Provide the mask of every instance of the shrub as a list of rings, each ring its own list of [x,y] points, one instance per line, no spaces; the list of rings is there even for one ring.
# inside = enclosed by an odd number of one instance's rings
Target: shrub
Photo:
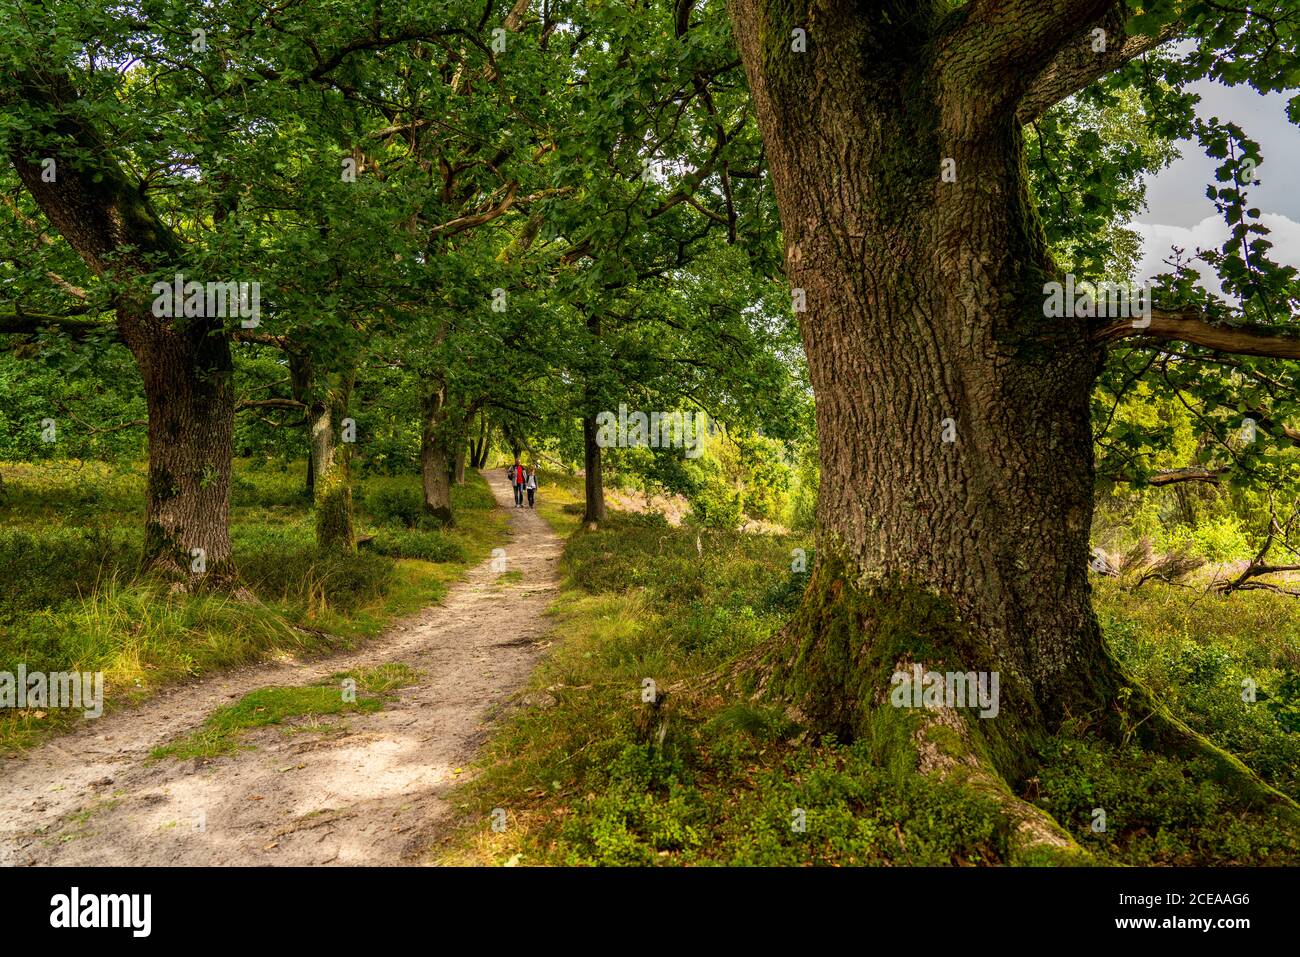
[[[1299,848],[1294,837],[1265,817],[1250,817],[1233,794],[1215,781],[1213,769],[1205,761],[1169,758],[1134,747],[1124,749],[1097,741],[1060,736],[1047,747],[1038,776],[1036,802],[1050,812],[1084,847],[1119,863],[1144,865],[1274,864],[1294,861]],[[1105,830],[1093,830],[1096,809],[1105,813]]]
[[[366,491],[364,495],[364,507],[376,521],[387,524],[413,528],[419,527],[425,518],[424,500],[421,490],[407,486],[386,484]]]
[[[724,482],[711,478],[691,490],[688,497],[691,507],[688,522],[707,528],[722,530],[733,530],[739,527],[742,519],[742,493]]]
[[[91,593],[100,584],[112,579],[133,577],[140,560],[138,537],[125,531],[94,526],[90,528],[50,528],[35,532],[0,530],[0,618],[52,607]]]
[[[322,550],[316,547],[308,530],[300,526],[263,528],[250,535],[248,529],[236,542],[236,563],[243,578],[259,597],[267,601],[278,601],[321,609],[328,607],[346,612],[384,596],[392,583],[396,566],[388,556],[366,551],[353,553],[335,550]]]
[[[385,529],[378,532],[368,548],[378,554],[398,558],[410,558],[433,562],[465,562],[466,556],[463,547],[439,531],[427,531],[416,529]]]

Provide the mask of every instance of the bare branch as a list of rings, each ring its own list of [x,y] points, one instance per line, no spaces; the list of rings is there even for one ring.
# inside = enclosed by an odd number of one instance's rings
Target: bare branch
[[[301,409],[306,408],[305,404],[297,400],[288,398],[270,398],[259,400],[237,400],[235,407],[236,411],[255,408],[268,408]]]

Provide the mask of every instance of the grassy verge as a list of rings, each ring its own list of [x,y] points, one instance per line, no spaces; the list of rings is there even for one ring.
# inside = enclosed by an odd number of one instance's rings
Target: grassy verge
[[[415,476],[363,478],[356,486],[358,530],[374,540],[353,555],[315,548],[310,500],[302,488],[302,468],[268,469],[237,461],[232,490],[232,539],[237,567],[257,600],[239,601],[215,594],[172,594],[166,587],[137,573],[142,537],[144,489],[142,467],[111,467],[100,462],[4,465],[6,500],[0,518],[0,671],[15,672],[21,662],[30,671],[103,672],[106,708],[134,701],[164,685],[228,667],[286,655],[309,655],[348,648],[379,633],[391,620],[443,599],[449,585],[505,540],[506,514],[495,508],[490,489],[477,474],[452,491],[458,526],[447,532],[423,526],[419,480]],[[0,713],[0,751],[30,746],[44,734],[80,720],[80,711],[32,708]]]
[[[571,476],[541,472],[539,476],[539,487],[536,497],[536,509],[543,519],[559,534],[567,537],[580,527],[585,498],[584,479],[580,476]]]
[[[519,864],[970,865],[1009,862],[1006,822],[987,797],[886,766],[868,745],[809,739],[780,712],[721,697],[700,680],[713,668],[756,646],[782,625],[797,603],[806,577],[791,571],[793,550],[812,546],[797,536],[723,533],[671,527],[655,517],[614,513],[598,532],[579,530],[569,505],[581,499],[581,487],[554,488],[541,514],[571,534],[564,557],[565,586],[554,607],[556,647],[538,668],[521,708],[488,741],[481,771],[458,795],[464,825],[439,852],[444,863]],[[1263,777],[1296,798],[1296,734],[1286,719],[1287,676],[1300,652],[1300,609],[1270,596],[1241,596],[1228,602],[1160,584],[1124,593],[1102,585],[1097,604],[1111,642],[1130,669],[1168,701],[1176,714],[1250,762]],[[1025,796],[1050,810],[1103,863],[1211,864],[1300,862],[1300,843],[1271,819],[1249,816],[1196,765],[1065,736],[1045,745],[1043,769]],[[1241,700],[1240,677],[1258,682],[1256,703]],[[1092,832],[1092,810],[1107,807],[1107,831]],[[490,826],[496,807],[508,813],[504,833]],[[657,704],[642,703],[646,678],[655,682]]]

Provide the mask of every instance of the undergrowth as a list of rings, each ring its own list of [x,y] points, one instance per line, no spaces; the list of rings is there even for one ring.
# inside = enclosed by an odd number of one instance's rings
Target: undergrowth
[[[612,513],[598,531],[579,529],[581,483],[553,483],[541,514],[570,536],[564,556],[565,586],[553,610],[555,643],[517,709],[490,738],[478,775],[458,792],[463,827],[433,853],[446,863],[581,864],[987,865],[1009,862],[1006,818],[987,795],[922,777],[873,752],[869,743],[814,739],[781,711],[725,696],[707,677],[775,634],[799,603],[813,559],[810,542],[799,537],[672,527],[657,516]],[[1298,798],[1294,675],[1300,650],[1300,610],[1283,596],[1241,596],[1226,600],[1156,583],[1131,592],[1102,583],[1096,600],[1108,641],[1128,669],[1166,702],[1175,715],[1236,754],[1272,785]],[[1249,813],[1197,763],[1108,745],[1081,734],[1048,741],[1026,795],[1070,830],[1096,863],[1155,864],[1299,863],[1297,836],[1268,815]],[[505,831],[492,829],[492,811],[507,811]],[[1106,830],[1094,830],[1094,809],[1105,806]],[[1243,700],[1243,680],[1257,687],[1256,701]],[[654,682],[654,704],[643,700],[647,679]]]

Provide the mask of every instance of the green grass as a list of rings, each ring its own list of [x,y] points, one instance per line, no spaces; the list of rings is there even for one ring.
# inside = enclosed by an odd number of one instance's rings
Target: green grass
[[[584,479],[580,476],[571,476],[545,471],[538,471],[538,488],[535,500],[535,509],[557,533],[563,536],[569,535],[580,527],[582,511],[585,498]]]
[[[909,769],[882,765],[869,745],[810,739],[784,713],[728,697],[705,681],[713,669],[752,649],[780,628],[797,604],[807,577],[791,569],[801,547],[811,567],[811,544],[801,537],[675,529],[653,516],[613,513],[596,533],[577,529],[581,484],[576,482],[549,495],[541,514],[570,536],[563,559],[564,587],[553,608],[555,645],[535,672],[523,707],[492,735],[481,758],[482,773],[457,792],[463,826],[442,858],[446,863],[615,865],[998,864],[1011,860],[1005,820],[985,794],[921,779]],[[1129,669],[1168,702],[1176,714],[1239,755],[1275,786],[1294,795],[1298,736],[1267,702],[1284,696],[1284,677],[1300,652],[1300,607],[1269,596],[1241,596],[1227,601],[1160,584],[1128,594],[1101,584],[1096,602],[1109,640]],[[1100,863],[1152,864],[1299,863],[1300,844],[1269,817],[1248,814],[1196,764],[1112,747],[1084,738],[1063,737],[1047,744],[1042,771],[1024,796],[1054,813]],[[1243,703],[1237,681],[1253,674],[1268,700]],[[1109,807],[1108,830],[1098,835],[1090,828],[1096,800]],[[645,678],[654,679],[659,695],[657,708],[641,703]],[[509,824],[502,834],[490,827],[492,808],[506,808]]]
[[[1124,667],[1191,727],[1236,754],[1267,782],[1300,802],[1300,729],[1285,720],[1285,708],[1300,705],[1300,694],[1287,681],[1300,672],[1300,603],[1288,596],[1262,591],[1225,598],[1161,584],[1128,591],[1105,579],[1096,588],[1096,606],[1109,643]],[[1254,700],[1245,692],[1254,687]]]
[[[374,712],[382,708],[386,697],[399,688],[415,683],[418,674],[406,665],[395,663],[349,672],[341,672],[313,685],[290,687],[267,687],[250,692],[233,705],[220,709],[209,716],[200,728],[175,742],[152,749],[150,758],[208,759],[240,750],[242,732],[255,728],[281,724],[293,718],[319,718],[327,716]],[[317,722],[305,726],[306,731],[333,731],[337,726]],[[304,726],[295,726],[295,730],[303,730]]]
[[[21,661],[29,670],[104,672],[106,707],[126,705],[172,682],[284,655],[310,655],[349,648],[380,633],[393,619],[444,599],[448,587],[505,541],[506,514],[496,508],[486,483],[474,473],[452,492],[458,525],[449,531],[394,526],[390,513],[370,511],[369,498],[420,496],[418,476],[364,478],[357,483],[357,528],[375,539],[354,554],[323,551],[315,547],[310,500],[303,492],[301,463],[278,469],[237,460],[232,485],[232,542],[237,568],[256,600],[239,602],[221,594],[178,594],[138,573],[143,525],[144,475],[140,465],[58,462],[2,465],[6,499],[0,517],[0,670],[14,672]],[[0,751],[24,748],[80,719],[80,712],[26,710],[0,714]]]

